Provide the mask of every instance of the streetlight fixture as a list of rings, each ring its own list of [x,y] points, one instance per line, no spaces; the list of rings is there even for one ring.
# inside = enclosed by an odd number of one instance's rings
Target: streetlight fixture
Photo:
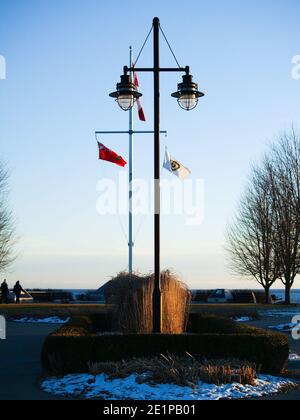
[[[126,71],[121,77],[121,82],[117,84],[117,91],[110,94],[110,97],[116,98],[116,100],[121,109],[125,111],[128,111],[133,108],[134,104],[135,101],[143,95],[137,91],[135,87],[134,83],[132,83],[130,75],[128,75]]]
[[[124,67],[124,74],[121,78],[121,82],[117,86],[117,91],[109,95],[116,99],[122,110],[130,110],[133,106],[136,99],[142,95],[136,90],[131,81],[129,73],[138,72],[152,72],[154,76],[154,164],[155,194],[154,237],[154,280],[153,303],[153,333],[162,333],[162,305],[161,282],[160,255],[160,201],[161,197],[160,190],[160,96],[160,74],[163,72],[184,72],[183,82],[178,85],[178,91],[171,96],[177,98],[180,107],[188,111],[193,109],[197,106],[199,98],[204,96],[204,93],[198,91],[198,85],[192,81],[189,67],[180,67],[176,58],[161,28],[159,19],[157,17],[153,19],[153,25],[151,31],[153,30],[153,52],[154,62],[152,68],[148,68]],[[176,68],[160,68],[160,33],[161,31],[178,65]],[[142,49],[142,51],[150,34],[150,32]]]
[[[189,111],[197,107],[199,98],[204,96],[204,93],[198,91],[198,85],[193,82],[193,76],[189,74],[189,68],[186,68],[187,74],[183,76],[183,82],[178,85],[178,91],[172,94],[171,96],[178,99],[178,103],[181,108],[187,111]]]

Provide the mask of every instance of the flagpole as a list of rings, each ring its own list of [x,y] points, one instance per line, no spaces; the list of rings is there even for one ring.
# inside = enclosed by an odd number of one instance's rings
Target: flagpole
[[[128,236],[129,240],[128,244],[129,248],[129,273],[133,273],[133,245],[134,247],[133,238],[133,205],[132,201],[133,195],[133,150],[133,110],[131,107],[129,114],[129,225],[129,231]],[[130,45],[130,52],[129,56],[130,64],[130,69],[132,66],[132,48]],[[131,74],[131,80],[132,78],[132,71]]]
[[[97,135],[129,134],[129,161],[128,165],[129,169],[129,173],[128,182],[129,180],[128,195],[129,202],[128,209],[128,267],[129,273],[133,273],[133,250],[134,246],[133,231],[133,181],[134,159],[134,145],[133,136],[136,134],[154,134],[154,130],[143,130],[133,131],[133,107],[129,111],[129,131],[96,131],[95,134],[97,139]],[[133,81],[133,59],[132,48],[130,45],[129,50],[129,58],[130,62],[129,64],[131,81]],[[167,134],[167,131],[160,131],[161,134]]]

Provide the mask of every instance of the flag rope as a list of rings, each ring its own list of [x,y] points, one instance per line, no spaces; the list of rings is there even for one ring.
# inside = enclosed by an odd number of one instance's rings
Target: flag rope
[[[118,216],[118,220],[123,234],[126,242],[128,245],[129,239],[126,232],[125,228],[120,215],[118,214],[120,213],[117,213]]]
[[[136,232],[134,239],[134,245],[137,240],[137,238],[138,238],[141,231],[143,224],[144,226],[145,220],[145,216],[142,216],[141,221],[140,220],[139,226]]]

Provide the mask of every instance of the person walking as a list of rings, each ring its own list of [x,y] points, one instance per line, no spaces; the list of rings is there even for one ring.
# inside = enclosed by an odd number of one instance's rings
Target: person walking
[[[7,304],[8,302],[9,289],[7,284],[6,280],[4,280],[0,287],[1,293],[1,300],[3,304]]]
[[[19,281],[17,281],[14,287],[13,292],[15,295],[17,305],[18,304],[20,303],[20,299],[21,293],[22,292],[26,293],[22,287]]]

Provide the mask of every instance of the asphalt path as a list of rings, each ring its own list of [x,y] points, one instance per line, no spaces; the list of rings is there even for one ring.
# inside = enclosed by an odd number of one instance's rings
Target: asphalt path
[[[52,400],[56,398],[40,390],[39,385],[39,381],[42,371],[40,360],[41,349],[46,336],[59,327],[57,325],[41,324],[32,324],[9,322],[7,324],[7,340],[0,340],[0,400]]]

